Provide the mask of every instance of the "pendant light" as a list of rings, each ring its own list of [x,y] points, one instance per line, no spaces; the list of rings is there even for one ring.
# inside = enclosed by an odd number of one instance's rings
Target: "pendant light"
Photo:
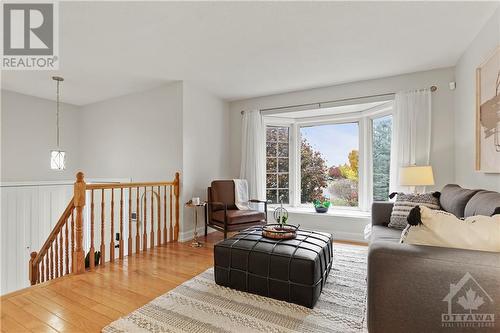
[[[65,79],[56,75],[51,78],[56,81],[57,85],[56,98],[57,96],[56,105],[56,126],[57,150],[51,150],[50,164],[52,170],[64,170],[66,166],[66,152],[60,149],[60,132],[59,125],[60,103],[60,83]]]

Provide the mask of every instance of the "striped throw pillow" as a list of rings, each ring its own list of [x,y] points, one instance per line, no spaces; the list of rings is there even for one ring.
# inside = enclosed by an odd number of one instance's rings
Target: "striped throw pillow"
[[[407,225],[407,218],[411,210],[416,206],[424,206],[436,210],[440,209],[439,196],[440,192],[431,192],[422,194],[416,193],[412,194],[402,193],[398,193],[393,208],[390,220],[389,227],[398,229],[403,230]]]

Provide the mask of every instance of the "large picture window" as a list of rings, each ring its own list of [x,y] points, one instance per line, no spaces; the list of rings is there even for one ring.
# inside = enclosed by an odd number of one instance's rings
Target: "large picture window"
[[[359,126],[357,122],[352,123],[330,124],[300,127],[301,147],[301,204],[311,203],[315,199],[330,200],[334,206],[358,207],[359,153]]]
[[[305,110],[285,112],[281,111],[275,116],[265,116],[266,130],[266,188],[267,200],[277,205],[280,201],[293,207],[306,206],[310,207],[315,199],[329,200],[334,208],[369,210],[373,201],[388,201],[390,169],[392,125],[392,101],[385,101],[346,105],[326,109]]]
[[[268,126],[266,129],[266,192],[267,200],[269,200],[273,203],[279,203],[281,199],[284,204],[289,204],[289,127]]]

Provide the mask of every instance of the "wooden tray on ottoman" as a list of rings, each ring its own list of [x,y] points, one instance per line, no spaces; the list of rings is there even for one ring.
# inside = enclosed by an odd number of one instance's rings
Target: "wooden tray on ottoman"
[[[297,234],[298,226],[290,225],[286,225],[282,226],[279,224],[268,224],[262,227],[262,235],[267,238],[276,239],[278,240],[291,239],[295,238]]]
[[[214,262],[215,282],[220,285],[251,293],[286,301],[312,308],[315,304],[320,295],[333,263],[332,235],[325,233],[310,231],[298,230],[295,239],[281,240],[269,239],[262,236],[262,227],[254,227],[245,230],[232,237],[218,243],[214,248]]]

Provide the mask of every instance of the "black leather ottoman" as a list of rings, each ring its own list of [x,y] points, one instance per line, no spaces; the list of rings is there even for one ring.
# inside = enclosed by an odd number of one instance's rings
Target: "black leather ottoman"
[[[290,302],[312,308],[319,297],[333,263],[333,255],[332,238],[331,234],[309,231],[299,230],[296,238],[291,240],[275,240],[262,237],[261,232],[261,227],[253,227],[245,230],[230,238],[220,242],[214,246],[215,276],[215,282],[220,285],[260,295]]]

